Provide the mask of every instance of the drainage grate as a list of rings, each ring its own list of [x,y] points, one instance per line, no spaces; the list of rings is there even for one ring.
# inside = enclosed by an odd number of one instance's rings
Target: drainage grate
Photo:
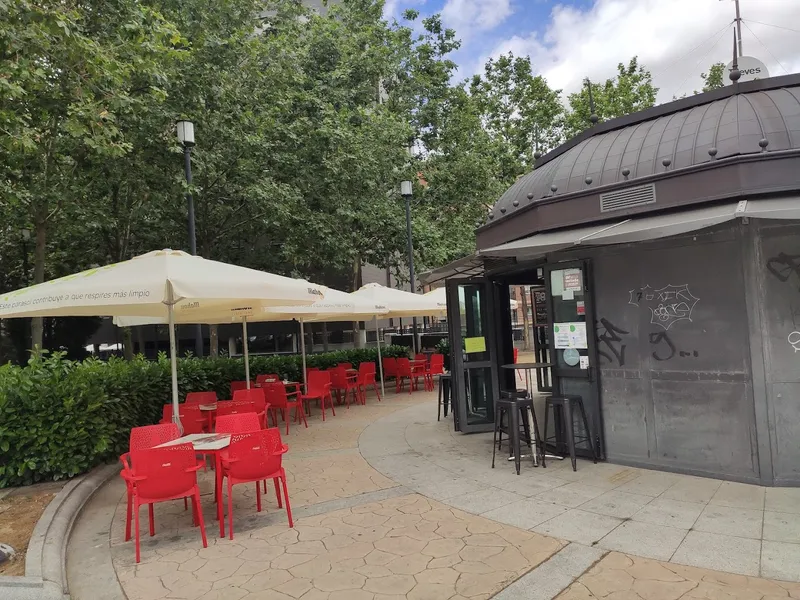
[[[656,202],[655,187],[653,183],[652,184],[605,193],[600,195],[600,206],[601,212],[609,212],[654,203]]]

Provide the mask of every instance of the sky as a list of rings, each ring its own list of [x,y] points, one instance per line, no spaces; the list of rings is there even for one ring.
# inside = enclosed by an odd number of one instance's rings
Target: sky
[[[655,85],[659,88],[658,103],[702,88],[701,74],[714,62],[729,62],[732,57],[734,0],[386,0],[385,16],[399,19],[406,8],[418,9],[423,16],[440,13],[446,26],[454,28],[463,45],[453,57],[459,66],[458,80],[482,71],[487,58],[510,52],[531,57],[535,72],[544,76],[552,87],[569,93],[579,88],[584,77],[599,82],[615,75],[617,64],[638,55],[641,63],[652,72]],[[743,25],[743,53],[765,62],[771,76],[800,72],[800,0],[740,0]]]

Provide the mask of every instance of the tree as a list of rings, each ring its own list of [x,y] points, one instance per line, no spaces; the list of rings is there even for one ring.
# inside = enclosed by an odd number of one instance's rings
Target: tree
[[[483,126],[492,140],[492,153],[499,166],[498,179],[510,186],[518,176],[532,169],[536,151],[543,153],[560,144],[564,109],[559,97],[561,91],[551,89],[544,78],[533,74],[530,57],[515,57],[510,53],[487,61],[483,76],[475,75],[470,83],[470,92],[479,109]]]
[[[594,112],[601,122],[643,110],[655,104],[658,88],[654,87],[650,71],[638,63],[638,57],[633,57],[627,65],[619,62],[617,76],[599,84],[590,82],[594,104]],[[570,109],[567,114],[565,132],[567,138],[573,137],[591,126],[590,117],[592,113],[590,105],[588,88],[585,84],[581,91],[570,94],[568,98]]]
[[[702,73],[701,76],[704,82],[702,92],[706,92],[721,88],[725,86],[725,64],[720,62],[719,63],[715,63],[710,66],[708,73]]]

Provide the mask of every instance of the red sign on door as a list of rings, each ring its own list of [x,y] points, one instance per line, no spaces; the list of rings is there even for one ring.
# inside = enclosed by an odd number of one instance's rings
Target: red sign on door
[[[580,315],[585,315],[585,302],[583,301],[577,301],[576,306],[577,314]]]

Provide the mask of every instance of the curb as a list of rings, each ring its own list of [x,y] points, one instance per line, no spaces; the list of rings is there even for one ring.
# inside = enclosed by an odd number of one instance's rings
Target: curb
[[[65,600],[69,598],[66,576],[66,546],[75,520],[86,503],[99,487],[119,472],[119,465],[113,464],[96,468],[87,474],[69,481],[48,505],[34,528],[26,554],[25,577],[0,577],[0,597],[4,600]]]

